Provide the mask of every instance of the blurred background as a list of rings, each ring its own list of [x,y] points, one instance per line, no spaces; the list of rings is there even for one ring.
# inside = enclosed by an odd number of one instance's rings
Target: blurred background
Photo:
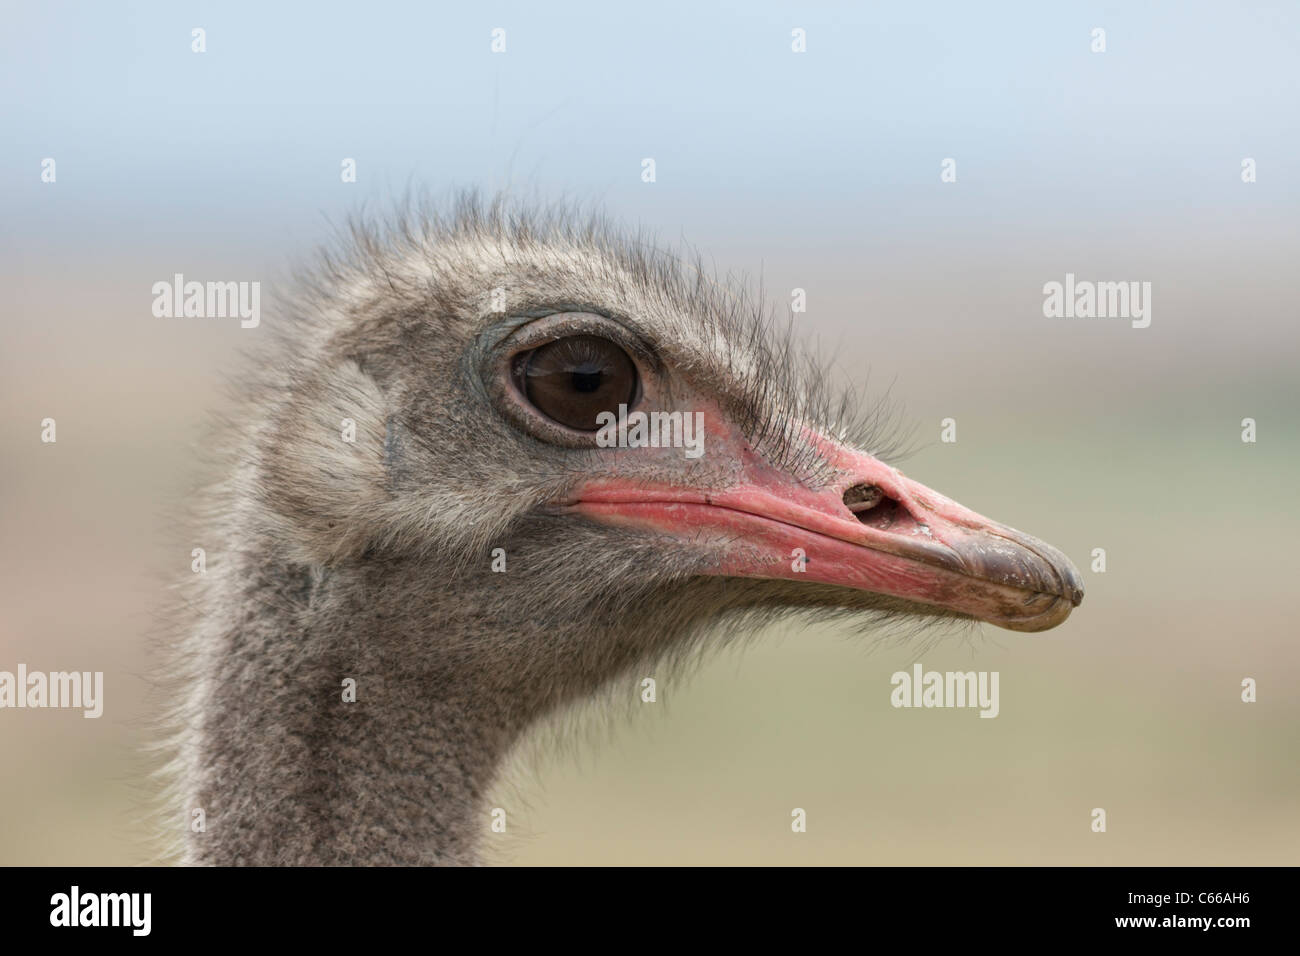
[[[920,446],[903,470],[965,504],[1062,547],[1084,571],[1088,599],[1063,627],[1037,636],[997,631],[899,646],[800,624],[759,633],[615,728],[601,746],[562,753],[501,789],[511,826],[496,856],[513,863],[1300,864],[1300,656],[1295,611],[1300,323],[1294,284],[1300,241],[1300,9],[1294,3],[953,3],[357,4],[160,3],[10,5],[0,45],[0,670],[104,670],[105,716],[88,721],[75,711],[0,710],[0,864],[131,864],[148,858],[141,818],[150,648],[168,592],[189,575],[190,546],[173,527],[204,475],[196,458],[225,376],[266,339],[271,293],[349,211],[387,203],[410,187],[442,195],[461,187],[599,204],[614,218],[699,247],[720,271],[745,271],[785,311],[793,288],[806,289],[807,311],[794,317],[852,381],[891,388]],[[174,275],[263,282],[263,327],[244,331],[237,320],[155,319],[150,286]],[[1002,714],[891,708],[889,676],[919,659],[930,670],[999,670]],[[1044,319],[1042,286],[1065,277],[1152,283],[1152,321]],[[808,833],[790,833],[790,808],[808,810]],[[1108,833],[1090,832],[1092,807],[1107,809]],[[941,419],[957,420],[957,443],[939,442]],[[40,442],[43,418],[57,419],[57,444]],[[1258,680],[1258,703],[1240,702],[1245,677]],[[1258,421],[1258,442],[1240,441],[1244,417]],[[1094,547],[1106,549],[1107,572],[1089,571]],[[343,159],[356,159],[357,182],[340,182]],[[206,30],[206,53],[191,52],[193,27]],[[791,52],[793,29],[806,30],[807,52]],[[1256,160],[1257,182],[1242,182],[1242,159]],[[955,159],[957,182],[940,182],[944,159]],[[41,182],[43,159],[56,160],[56,182]],[[491,52],[492,29],[505,30],[505,53]],[[656,160],[656,182],[640,179],[645,157]]]

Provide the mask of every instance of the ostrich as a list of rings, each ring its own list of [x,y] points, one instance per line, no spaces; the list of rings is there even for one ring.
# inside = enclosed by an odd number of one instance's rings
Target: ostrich
[[[664,250],[563,209],[535,212],[470,196],[442,215],[422,206],[383,225],[361,221],[298,282],[273,323],[281,339],[252,372],[227,437],[225,475],[209,494],[202,526],[210,564],[175,664],[184,683],[173,713],[172,803],[205,823],[187,827],[184,861],[199,864],[473,864],[491,825],[485,797],[502,763],[530,726],[654,662],[679,658],[718,630],[788,612],[975,619],[1018,631],[1039,631],[1061,623],[1084,595],[1079,574],[1058,550],[965,508],[907,477],[868,451],[880,437],[846,423],[851,401],[833,401],[816,366],[770,328],[770,317],[754,300]],[[669,442],[607,447],[600,428],[620,407],[702,421],[703,453],[693,458]]]

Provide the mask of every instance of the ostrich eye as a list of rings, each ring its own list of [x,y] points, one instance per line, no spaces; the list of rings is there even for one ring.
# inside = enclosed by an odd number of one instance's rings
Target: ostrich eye
[[[609,340],[593,335],[575,335],[553,341],[518,357],[515,366],[515,374],[526,397],[539,411],[556,422],[578,431],[595,431],[599,428],[598,414],[607,411],[617,414],[619,404],[631,405],[637,393],[637,375],[635,366],[624,350]]]

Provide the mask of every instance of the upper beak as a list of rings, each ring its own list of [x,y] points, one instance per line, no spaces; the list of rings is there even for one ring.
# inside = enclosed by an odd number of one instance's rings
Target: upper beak
[[[908,478],[869,455],[817,436],[821,449],[838,471],[840,478],[814,491],[745,450],[739,480],[727,488],[702,490],[680,485],[601,481],[578,490],[571,507],[597,520],[648,527],[683,537],[716,536],[724,552],[713,573],[745,577],[809,580],[876,593],[986,621],[1016,631],[1040,631],[1059,625],[1081,601],[1085,590],[1077,569],[1060,551],[1030,536],[990,520]]]

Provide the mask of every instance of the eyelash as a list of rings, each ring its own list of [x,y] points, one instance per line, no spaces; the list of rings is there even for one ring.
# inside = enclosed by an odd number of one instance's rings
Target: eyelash
[[[602,361],[603,357],[588,347],[588,343],[575,337],[569,336],[551,341],[564,342],[565,359],[576,365],[588,364],[596,366],[595,371],[610,371],[609,363]],[[522,354],[525,373],[531,371],[530,366],[531,357],[538,349],[534,349]]]

